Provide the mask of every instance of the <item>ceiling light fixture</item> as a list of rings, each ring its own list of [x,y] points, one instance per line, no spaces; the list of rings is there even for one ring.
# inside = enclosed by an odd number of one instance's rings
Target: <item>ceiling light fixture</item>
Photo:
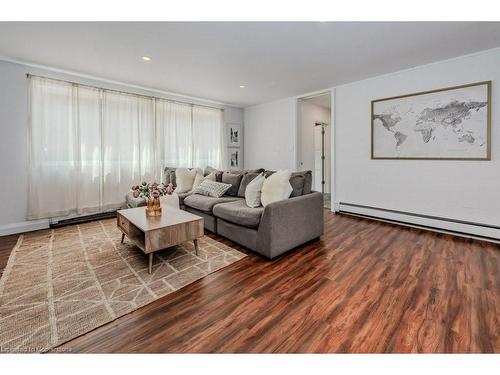
[[[245,85],[240,85],[239,87],[243,89],[244,87],[245,89]]]
[[[147,56],[142,56],[142,60],[146,61],[150,61],[153,59],[151,57]]]

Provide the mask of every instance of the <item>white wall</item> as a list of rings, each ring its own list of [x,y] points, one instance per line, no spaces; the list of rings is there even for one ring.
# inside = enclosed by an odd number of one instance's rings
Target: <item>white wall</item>
[[[245,108],[244,115],[244,121],[245,125],[244,134],[244,152],[245,168],[250,169],[256,168],[277,169],[290,169],[294,170],[296,166],[296,127],[297,107],[295,98],[287,98],[280,100]]]
[[[141,89],[119,84],[106,82],[60,72],[13,63],[0,61],[0,235],[47,227],[49,221],[45,220],[25,222],[27,207],[27,103],[28,102],[26,73],[36,74],[48,77],[63,79],[113,89],[185,101],[186,99],[169,95],[163,95],[156,90]],[[239,108],[221,106],[225,111],[225,122],[238,123],[243,124],[243,110]],[[203,105],[203,99],[193,101]]]
[[[314,142],[314,130],[316,122],[322,122],[330,125],[331,120],[331,113],[329,109],[320,106],[304,100],[299,100],[299,109],[300,119],[298,133],[298,169],[315,171]],[[330,126],[325,127],[325,183],[325,192],[330,193],[330,171],[331,165]],[[314,190],[321,191],[321,186],[313,186]],[[313,177],[313,183],[317,179]]]
[[[369,79],[340,86],[335,88],[335,105],[334,109],[336,145],[336,190],[335,203],[344,202],[487,224],[500,226],[500,130],[499,126],[500,112],[500,67],[500,49],[497,49]],[[410,160],[370,160],[370,100],[475,82],[492,80],[492,161]],[[493,236],[493,231],[489,231],[476,234]],[[468,231],[456,225],[456,230]]]

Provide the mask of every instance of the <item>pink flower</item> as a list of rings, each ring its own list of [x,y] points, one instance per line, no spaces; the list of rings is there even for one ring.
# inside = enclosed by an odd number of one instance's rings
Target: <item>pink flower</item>
[[[138,190],[134,190],[133,192],[133,196],[134,198],[138,198],[139,196],[139,191]]]
[[[154,190],[152,193],[152,195],[155,199],[156,198],[160,197],[160,192],[158,190]]]
[[[158,187],[158,183],[156,181],[151,184],[153,185],[151,185],[153,189],[156,189]]]
[[[172,194],[173,190],[173,185],[171,183],[165,188],[165,192],[169,195]]]

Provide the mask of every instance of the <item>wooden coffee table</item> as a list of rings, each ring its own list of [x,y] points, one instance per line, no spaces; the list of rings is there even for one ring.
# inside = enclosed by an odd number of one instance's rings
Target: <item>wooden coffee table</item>
[[[117,223],[118,227],[122,232],[121,242],[123,243],[125,235],[138,247],[146,254],[149,255],[149,273],[152,273],[153,255],[154,252],[189,241],[193,241],[195,247],[196,255],[198,255],[198,244],[197,239],[203,237],[204,233],[204,223],[203,218],[179,209],[162,205],[162,215],[155,217],[146,216],[145,207],[140,207],[121,210],[117,211]]]

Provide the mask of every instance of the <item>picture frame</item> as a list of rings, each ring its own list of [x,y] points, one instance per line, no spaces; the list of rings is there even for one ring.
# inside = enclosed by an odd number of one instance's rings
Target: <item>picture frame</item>
[[[474,83],[384,98],[371,101],[371,159],[434,160],[491,160],[491,81],[483,81]]]
[[[228,148],[228,163],[229,169],[241,169],[241,154],[240,148]]]
[[[228,147],[240,147],[241,145],[241,136],[242,138],[241,129],[241,124],[233,123],[229,123],[227,124],[228,140]]]

